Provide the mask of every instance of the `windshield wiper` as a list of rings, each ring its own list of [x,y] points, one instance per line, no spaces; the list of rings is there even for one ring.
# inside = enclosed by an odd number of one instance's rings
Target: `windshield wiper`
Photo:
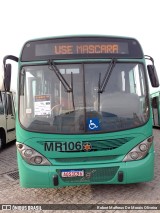
[[[112,59],[110,63],[103,79],[101,83],[99,82],[98,91],[98,93],[103,93],[108,82],[111,75],[113,69],[116,63],[116,59]],[[100,81],[100,77],[99,80]]]
[[[54,71],[57,77],[62,84],[66,92],[73,92],[72,88],[71,87],[61,73],[58,68],[55,64],[53,60],[51,59],[49,59],[48,63],[49,65],[49,69]]]

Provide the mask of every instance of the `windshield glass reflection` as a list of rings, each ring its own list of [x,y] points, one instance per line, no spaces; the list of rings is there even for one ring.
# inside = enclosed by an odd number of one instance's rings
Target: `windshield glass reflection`
[[[99,92],[100,84],[105,77],[107,70],[111,63],[77,64],[68,64],[56,65],[59,71],[72,90],[68,92],[64,87],[61,81],[53,70],[50,70],[48,66],[27,66],[22,69],[21,74],[20,108],[19,116],[22,125],[30,131],[53,133],[61,133],[70,134],[104,132],[110,132],[133,128],[141,125],[147,121],[148,117],[148,100],[147,96],[144,72],[142,64],[134,63],[119,63],[117,62],[112,69],[112,71],[102,92]]]

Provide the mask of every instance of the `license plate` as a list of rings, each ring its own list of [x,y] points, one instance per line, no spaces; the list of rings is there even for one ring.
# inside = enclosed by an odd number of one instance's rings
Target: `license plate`
[[[61,170],[61,177],[83,177],[84,175],[84,170]]]

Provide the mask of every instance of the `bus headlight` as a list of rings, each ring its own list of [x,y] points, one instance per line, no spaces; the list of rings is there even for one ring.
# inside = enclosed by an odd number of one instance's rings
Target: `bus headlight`
[[[130,151],[124,158],[123,161],[124,162],[130,161],[143,159],[147,154],[153,142],[153,137],[154,136],[150,137],[139,144],[131,150]]]
[[[34,158],[34,162],[37,164],[41,164],[42,160],[43,160],[41,156],[37,156]]]
[[[145,143],[139,145],[139,149],[143,152],[145,152],[148,148],[147,144],[143,144]]]
[[[16,143],[17,149],[21,155],[24,160],[29,164],[36,165],[51,165],[51,163],[42,155],[41,154],[30,147],[21,143],[17,142]]]
[[[130,152],[130,155],[131,159],[136,160],[137,160],[138,156],[139,158],[138,152],[134,151]]]
[[[31,157],[33,155],[33,151],[30,149],[28,149],[24,151],[25,158],[26,157]]]

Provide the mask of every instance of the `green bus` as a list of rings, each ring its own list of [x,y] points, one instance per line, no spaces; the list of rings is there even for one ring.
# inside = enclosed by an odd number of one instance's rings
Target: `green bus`
[[[6,77],[4,81],[7,90],[9,87],[11,67],[6,61],[10,59],[18,62],[18,100],[16,122],[16,130],[18,163],[21,187],[30,188],[53,188],[86,184],[122,184],[151,181],[154,175],[154,153],[151,110],[149,92],[149,86],[148,79],[150,79],[153,87],[158,87],[159,85],[153,59],[149,56],[144,56],[143,51],[138,41],[133,38],[113,36],[70,36],[46,38],[31,40],[26,42],[23,47],[19,58],[11,55],[5,56],[3,60]],[[150,59],[150,64],[146,65],[145,59]]]
[[[160,127],[160,91],[158,91],[151,94],[151,99],[152,111],[153,127]]]

